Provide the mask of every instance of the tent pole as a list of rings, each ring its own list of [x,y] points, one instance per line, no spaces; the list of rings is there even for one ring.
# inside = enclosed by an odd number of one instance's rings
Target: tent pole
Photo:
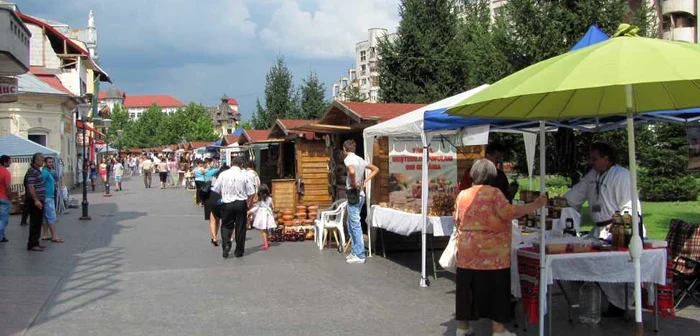
[[[548,308],[551,314],[551,307],[545,307],[545,295],[547,288],[545,242],[546,224],[545,211],[546,207],[542,207],[540,210],[540,268],[539,291],[539,335],[544,336],[544,327],[545,323],[544,318],[545,312],[545,308]],[[545,133],[545,121],[540,121],[539,141],[540,167],[540,194],[544,194],[546,191],[545,156],[546,152]]]
[[[633,90],[631,85],[626,85],[627,117],[627,127],[629,159],[630,180],[632,208],[632,236],[629,248],[629,252],[632,258],[634,265],[634,292],[636,335],[643,335],[643,329],[641,303],[641,259],[643,244],[640,236],[642,234],[639,230],[639,211],[638,204],[639,196],[637,190],[637,170],[635,150],[634,120],[633,117]]]
[[[421,277],[420,286],[425,288],[429,286],[429,282],[427,278],[426,264],[427,258],[427,232],[428,210],[428,205],[429,179],[428,175],[429,169],[429,146],[427,136],[423,131],[421,138],[423,146],[423,150],[421,176],[421,206],[422,232],[421,255]]]

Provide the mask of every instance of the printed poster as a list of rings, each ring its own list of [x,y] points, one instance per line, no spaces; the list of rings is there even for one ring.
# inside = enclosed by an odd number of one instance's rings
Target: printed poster
[[[695,126],[695,127],[687,127],[688,149],[688,170],[693,171],[700,171],[700,127]]]
[[[421,213],[421,180],[423,147],[420,137],[389,137],[389,207],[398,210],[410,213]],[[437,137],[431,143],[429,149],[429,192],[428,205],[430,205],[434,193],[448,193],[453,194],[458,190],[457,175],[457,153],[453,146]]]

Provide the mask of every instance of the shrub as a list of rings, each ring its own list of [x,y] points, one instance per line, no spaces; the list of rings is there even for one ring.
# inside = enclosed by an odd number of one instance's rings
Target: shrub
[[[652,175],[646,172],[640,172],[638,187],[640,191],[640,198],[645,201],[692,201],[697,200],[699,191],[698,184],[696,177],[690,174],[670,176],[666,176]]]

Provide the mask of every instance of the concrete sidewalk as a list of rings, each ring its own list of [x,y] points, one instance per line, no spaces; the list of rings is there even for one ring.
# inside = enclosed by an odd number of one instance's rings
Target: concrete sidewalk
[[[46,252],[29,252],[25,250],[28,227],[19,227],[19,216],[12,216],[8,231],[10,243],[0,244],[0,335],[346,335],[453,335],[456,327],[453,317],[454,303],[454,283],[449,276],[435,280],[430,288],[419,288],[419,253],[404,253],[370,258],[365,265],[347,265],[343,256],[333,250],[320,251],[312,242],[279,243],[267,251],[260,250],[261,238],[257,231],[249,231],[245,258],[221,259],[221,250],[209,244],[208,226],[203,219],[202,208],[194,206],[190,192],[180,189],[144,189],[138,176],[124,184],[126,190],[106,199],[99,193],[89,195],[91,222],[79,222],[80,209],[70,209],[70,213],[59,218],[58,228],[65,244],[49,244]],[[633,335],[632,324],[616,320],[605,320],[602,325],[590,326],[568,323],[562,297],[554,297],[554,335]],[[696,306],[682,309],[677,319],[662,319],[660,335],[698,335],[700,312]],[[488,321],[479,321],[475,326],[479,335],[490,335]],[[510,329],[521,335],[536,335],[536,326],[532,326],[525,332],[510,325]],[[648,334],[653,334],[650,314],[644,314]]]

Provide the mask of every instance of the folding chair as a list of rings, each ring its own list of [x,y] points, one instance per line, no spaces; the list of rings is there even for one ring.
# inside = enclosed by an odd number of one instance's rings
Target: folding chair
[[[694,223],[688,223],[678,219],[672,219],[669,226],[669,232],[666,238],[670,254],[670,259],[673,264],[672,271],[673,280],[675,290],[674,297],[674,309],[677,309],[680,304],[688,297],[694,300],[696,304],[700,306],[700,295],[698,291],[700,283],[700,224]]]

